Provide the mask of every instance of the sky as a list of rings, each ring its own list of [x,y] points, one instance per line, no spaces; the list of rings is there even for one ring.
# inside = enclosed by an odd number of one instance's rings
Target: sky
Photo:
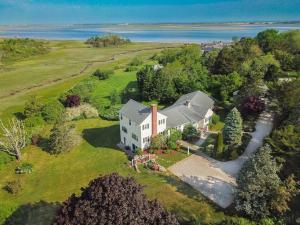
[[[92,24],[99,23],[169,23],[167,22],[180,23],[213,22],[239,22],[272,21],[291,21],[300,20],[300,0],[126,0],[35,0],[0,0],[0,24],[84,24],[88,23]]]

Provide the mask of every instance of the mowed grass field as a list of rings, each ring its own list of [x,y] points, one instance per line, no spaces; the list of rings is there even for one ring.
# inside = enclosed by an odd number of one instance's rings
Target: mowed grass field
[[[23,150],[23,161],[33,164],[33,173],[28,175],[17,175],[14,171],[19,164],[16,160],[6,164],[0,171],[0,225],[6,220],[7,224],[47,225],[51,223],[60,203],[74,193],[79,195],[81,187],[85,187],[92,179],[105,174],[116,172],[126,176],[134,176],[138,182],[145,185],[145,193],[151,198],[156,198],[168,209],[177,215],[182,224],[194,224],[194,218],[200,218],[203,224],[212,224],[219,221],[225,217],[223,212],[192,188],[170,174],[157,173],[141,168],[141,173],[137,173],[128,166],[129,161],[123,152],[117,149],[116,145],[119,141],[119,123],[114,121],[105,121],[99,118],[75,121],[78,131],[82,137],[81,143],[69,152],[56,156],[50,155],[40,147],[30,145]],[[167,47],[163,44],[133,44],[124,48],[108,49],[91,49],[79,42],[51,42],[52,49],[49,54],[8,65],[12,70],[0,72],[0,81],[1,95],[36,84],[40,86],[1,99],[0,118],[5,120],[14,114],[23,111],[24,103],[30,96],[35,95],[42,101],[57,97],[62,93],[89,75],[97,68],[118,68],[115,73],[107,80],[99,82],[93,95],[101,103],[106,104],[112,90],[122,91],[127,85],[136,85],[136,77],[135,72],[123,72],[123,68],[133,57],[137,56],[145,61],[149,59],[159,49],[135,51],[139,49]],[[123,55],[115,56],[115,60],[109,61],[105,63],[95,62],[82,74],[69,78],[70,73],[77,73],[88,61],[105,59],[134,48],[135,52],[127,53]],[[19,179],[23,182],[23,189],[20,193],[13,195],[8,193],[3,189],[7,182]],[[179,152],[173,156],[162,156],[158,161],[167,167],[187,156],[183,152]],[[43,134],[46,139],[48,137],[50,127],[45,127]],[[20,79],[5,77],[5,74],[19,76]],[[6,79],[17,84],[7,82],[4,86],[2,81]],[[72,59],[76,60],[81,66],[77,67],[76,63],[72,63]],[[61,78],[62,80],[53,82],[56,78]],[[61,65],[61,69],[57,70],[57,65]],[[22,76],[20,71],[27,71]],[[66,65],[62,66],[65,59]],[[42,61],[45,67],[41,66]]]

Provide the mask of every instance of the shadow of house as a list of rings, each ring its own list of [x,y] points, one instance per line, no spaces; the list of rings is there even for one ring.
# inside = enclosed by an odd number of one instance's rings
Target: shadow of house
[[[84,129],[82,135],[83,133],[83,138],[91,145],[96,148],[103,147],[117,149],[116,145],[120,142],[120,138],[119,133],[120,132],[118,124],[108,127],[92,128],[88,129]]]
[[[49,225],[53,224],[55,217],[55,216],[57,212],[60,207],[60,204],[56,203],[49,203],[42,201],[36,203],[23,205],[18,208],[5,222],[4,225]]]

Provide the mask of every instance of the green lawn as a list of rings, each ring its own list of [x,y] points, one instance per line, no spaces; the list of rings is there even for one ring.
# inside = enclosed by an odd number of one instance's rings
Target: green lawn
[[[37,146],[29,146],[24,149],[23,161],[32,163],[34,167],[33,173],[29,175],[15,175],[14,170],[19,162],[13,161],[6,164],[0,171],[0,224],[9,216],[9,224],[17,224],[44,225],[51,224],[54,214],[60,203],[73,193],[80,194],[80,188],[88,185],[89,181],[101,175],[117,172],[125,176],[133,176],[141,183],[145,185],[145,192],[151,198],[157,198],[166,208],[175,213],[183,224],[193,224],[193,218],[200,217],[204,224],[212,224],[224,218],[224,213],[196,191],[175,177],[169,174],[157,173],[147,170],[137,173],[128,166],[128,160],[124,153],[117,149],[116,145],[119,141],[119,127],[118,122],[106,121],[98,119],[76,121],[78,132],[82,134],[82,142],[68,153],[57,156],[50,155]],[[20,88],[27,87],[35,83],[44,85],[48,78],[48,73],[51,80],[57,76],[64,76],[69,73],[70,68],[78,71],[76,63],[87,60],[97,60],[108,56],[114,52],[125,51],[120,48],[112,49],[89,49],[79,42],[49,42],[53,49],[48,60],[46,55],[39,58],[30,59],[11,65],[10,76],[19,75],[19,79],[9,77],[7,72],[0,72],[0,82],[2,94]],[[123,67],[136,55],[146,60],[159,50],[153,50],[132,53],[118,57],[116,61],[103,64],[95,64],[81,76],[71,78],[30,90],[1,100],[0,117],[5,119],[23,110],[24,102],[32,95],[36,95],[43,101],[51,98],[55,98],[91,73],[95,69],[100,67],[118,68]],[[136,85],[134,72],[125,73],[121,68],[107,80],[99,82],[93,96],[100,104],[107,104],[109,95],[113,89],[122,90],[128,85],[132,86]],[[3,188],[8,181],[21,179],[24,184],[22,191],[15,195],[7,193]],[[187,156],[183,152],[179,152],[172,157],[167,155],[159,157],[159,162],[166,167]],[[64,65],[63,57],[69,60],[64,70],[67,73],[61,72],[51,67],[51,63]],[[146,46],[156,46],[160,44],[133,44],[130,48],[138,48],[142,49]],[[16,83],[7,83],[4,91],[2,81],[6,79]],[[39,62],[45,64],[43,71],[39,71]],[[69,64],[71,58],[75,60],[73,64]],[[19,73],[26,70],[21,78]],[[47,127],[45,134],[48,134],[49,127]]]
[[[128,167],[128,161],[124,153],[115,148],[119,140],[119,128],[117,122],[104,121],[100,119],[92,119],[86,120],[76,121],[78,131],[82,133],[82,143],[70,152],[59,156],[52,156],[35,146],[29,146],[24,150],[23,161],[34,164],[34,172],[29,175],[15,175],[14,170],[19,163],[15,161],[8,164],[5,169],[0,170],[0,186],[4,187],[7,182],[18,179],[22,179],[24,183],[24,188],[20,194],[14,195],[9,194],[1,188],[0,193],[0,201],[8,204],[4,206],[12,205],[15,208],[26,205],[29,207],[36,207],[38,211],[51,206],[56,202],[60,202],[64,200],[73,193],[80,193],[80,187],[86,186],[90,180],[98,176],[113,172],[117,172],[125,176],[129,175],[135,177],[141,183],[146,185],[145,191],[150,198],[158,198],[168,209],[172,211],[179,217],[181,221],[189,221],[196,216],[200,217],[207,222],[217,221],[224,216],[222,212],[217,212],[215,207],[190,187],[171,175],[157,173],[146,170],[139,174]],[[168,166],[185,155],[179,152],[172,160],[162,156],[159,161],[164,165]],[[22,212],[22,220],[29,213]],[[35,217],[44,216],[37,213]],[[41,205],[40,201],[47,202]],[[40,204],[41,209],[36,206]],[[33,219],[39,221],[38,217]],[[35,225],[32,221],[30,224]],[[43,224],[47,224],[45,220]]]

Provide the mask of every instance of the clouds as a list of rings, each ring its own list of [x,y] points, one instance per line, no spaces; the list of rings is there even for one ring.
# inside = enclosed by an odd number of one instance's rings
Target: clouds
[[[246,0],[204,0],[200,1],[192,0],[151,0],[84,0],[23,0],[0,0],[0,23],[4,24],[7,23],[100,23],[139,22],[207,22],[236,21],[279,20],[295,20],[300,18],[300,7],[297,0],[291,0],[287,1],[279,0],[258,0],[254,1]]]

